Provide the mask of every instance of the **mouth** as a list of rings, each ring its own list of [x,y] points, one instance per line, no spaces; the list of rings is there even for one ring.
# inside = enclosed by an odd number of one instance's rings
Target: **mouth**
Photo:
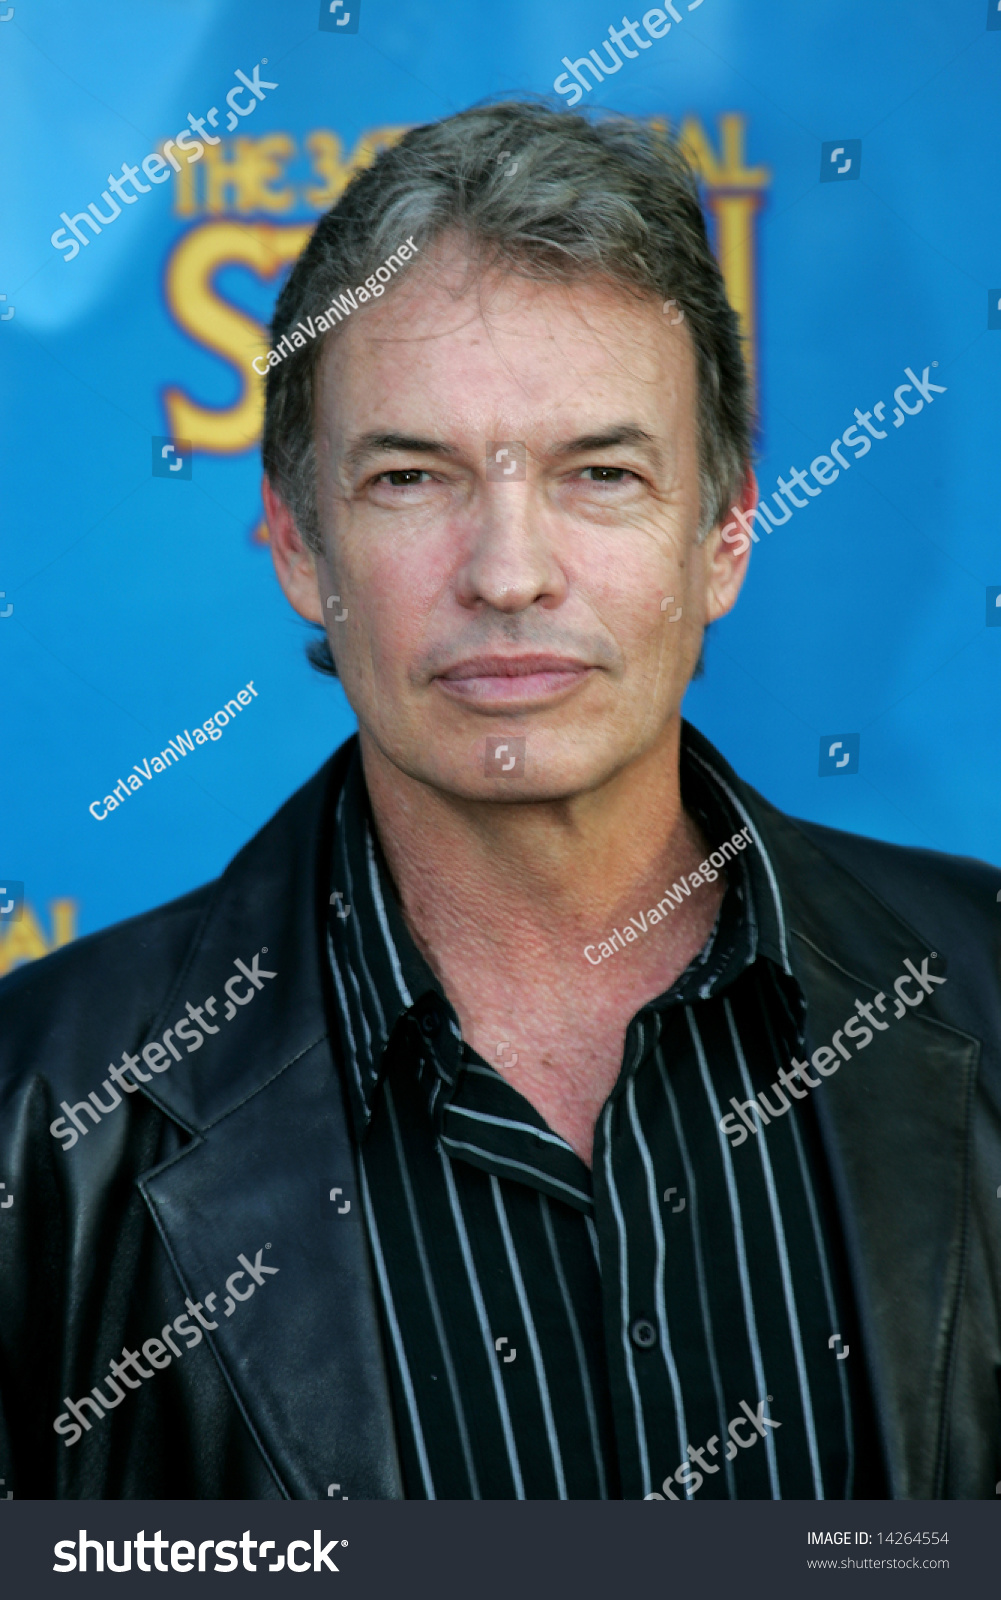
[[[574,690],[590,677],[595,669],[587,663],[574,658],[547,654],[478,656],[458,662],[431,680],[439,689],[450,697],[483,707],[493,704],[509,709],[514,705],[533,705],[549,701]]]

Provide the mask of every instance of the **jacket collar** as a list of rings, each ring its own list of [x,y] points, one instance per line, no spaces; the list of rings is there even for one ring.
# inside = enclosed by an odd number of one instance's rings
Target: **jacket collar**
[[[167,1002],[146,1037],[153,1040],[192,1004],[221,991],[239,956],[249,966],[257,952],[276,976],[196,1051],[144,1089],[192,1138],[182,1151],[139,1183],[185,1291],[197,1302],[268,1242],[281,1275],[267,1279],[268,1315],[252,1300],[220,1323],[210,1339],[236,1400],[284,1495],[323,1498],[332,1482],[351,1498],[395,1498],[402,1494],[373,1287],[336,1046],[326,1037],[331,978],[325,935],[333,811],[353,749],[352,740],[240,852],[219,881]],[[894,1498],[934,1498],[941,1480],[949,1366],[963,1266],[971,1108],[979,1044],[951,1022],[947,987],[929,996],[814,1093],[842,1218],[865,1348]],[[691,758],[708,762],[758,845],[774,908],[773,958],[798,980],[807,998],[807,1050],[827,1041],[855,1010],[855,998],[889,992],[904,963],[930,954],[919,935],[822,849],[812,829],[786,818],[740,779],[695,729],[685,727]]]

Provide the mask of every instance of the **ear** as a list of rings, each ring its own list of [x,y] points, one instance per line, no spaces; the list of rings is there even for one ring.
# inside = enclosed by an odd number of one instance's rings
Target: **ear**
[[[274,489],[265,474],[262,484],[262,494],[270,535],[270,550],[278,579],[288,600],[300,616],[309,621],[322,624],[324,620],[314,553],[303,542],[291,511]]]
[[[751,515],[758,502],[758,488],[754,471],[748,467],[739,499],[731,505],[726,518],[713,528],[704,542],[706,597],[705,622],[707,626],[729,612],[735,603],[748,570],[752,537],[745,529],[745,524],[737,521],[735,515],[738,511],[753,528]]]

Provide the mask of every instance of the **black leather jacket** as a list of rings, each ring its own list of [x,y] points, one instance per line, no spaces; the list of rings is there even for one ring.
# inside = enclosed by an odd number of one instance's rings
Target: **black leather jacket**
[[[359,1206],[331,1217],[330,1188],[356,1197],[353,1151],[328,1019],[324,925],[331,802],[346,769],[347,745],[243,849],[216,883],[18,969],[0,984],[0,1178],[14,1203],[0,1209],[0,1475],[18,1498],[326,1498],[396,1498],[401,1488],[372,1273]],[[975,861],[883,844],[788,819],[732,774],[727,776],[776,866],[793,967],[807,997],[810,1050],[828,1041],[854,1009],[934,950],[949,979],[815,1093],[841,1212],[889,1482],[895,1498],[993,1498],[1001,1470],[1001,914],[995,900],[1001,872]],[[191,1048],[195,1025],[182,1026],[139,1091],[127,1094],[69,1148],[48,1130],[61,1111],[100,1088],[114,1064],[191,1016],[186,1003],[202,1015],[201,1045]],[[96,1384],[108,1398],[109,1362],[158,1338],[130,1394],[70,1445],[52,1423]]]

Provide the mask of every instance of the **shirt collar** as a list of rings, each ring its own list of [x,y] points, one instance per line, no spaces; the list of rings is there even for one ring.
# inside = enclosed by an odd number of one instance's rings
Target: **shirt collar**
[[[370,1123],[375,1097],[394,1044],[433,1062],[438,1081],[453,1088],[461,1072],[463,1047],[458,1020],[440,984],[408,930],[374,827],[357,743],[336,806],[328,926],[328,952],[337,1000],[337,1023],[347,1068],[348,1093],[357,1134],[361,1136]],[[727,862],[730,885],[707,943],[667,992],[650,1003],[653,1009],[704,999],[727,986],[760,957],[772,963],[796,993],[790,996],[799,1011],[802,1005],[788,959],[784,914],[774,869],[763,843],[726,770],[713,761],[711,747],[683,722],[681,748],[681,788],[684,807],[697,818],[713,854],[744,827],[751,836],[750,846]]]

